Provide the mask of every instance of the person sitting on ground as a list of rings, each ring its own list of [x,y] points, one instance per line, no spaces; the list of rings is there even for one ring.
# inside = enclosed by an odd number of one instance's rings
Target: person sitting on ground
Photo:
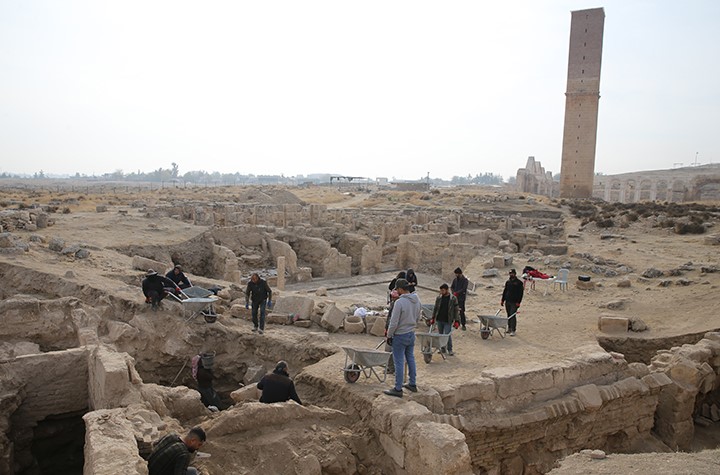
[[[450,334],[453,327],[457,329],[460,325],[458,317],[459,311],[459,305],[457,297],[450,293],[448,285],[444,282],[440,287],[440,293],[437,297],[434,305],[431,323],[437,324],[439,334]],[[448,340],[447,348],[443,347],[441,351],[447,351],[448,355],[454,356],[452,341],[452,337],[449,335]]]
[[[172,291],[179,292],[180,290],[173,281],[159,274],[150,268],[147,272],[145,277],[142,282],[142,290],[146,299],[146,303],[152,303],[152,310],[157,310],[161,302],[165,297],[168,291]]]
[[[409,285],[408,291],[409,293],[413,293],[416,291],[416,287],[418,284],[417,276],[412,268],[411,268],[407,270],[405,281],[406,279]]]
[[[200,355],[196,355],[192,360],[193,366],[193,378],[197,381],[198,387],[198,391],[201,396],[201,401],[204,405],[212,410],[214,409],[221,410],[228,408],[225,404],[223,404],[218,393],[213,389],[213,381],[214,375],[211,367],[206,368]]]
[[[199,471],[193,467],[189,467],[191,455],[203,445],[206,440],[206,435],[204,430],[199,427],[194,427],[188,433],[183,440],[175,433],[168,434],[157,442],[148,460],[148,467],[149,475],[198,475]]]
[[[181,289],[189,288],[193,285],[188,278],[183,272],[181,265],[178,264],[165,275],[165,277],[171,280]]]
[[[272,309],[272,290],[266,281],[260,278],[257,273],[253,273],[250,280],[247,285],[245,294],[246,296],[246,309],[249,307],[249,303],[252,302],[252,311],[251,311],[253,327],[253,332],[257,332],[262,335],[264,333],[266,313],[266,306]]]
[[[260,402],[267,403],[284,402],[291,399],[301,405],[303,405],[297,393],[293,382],[289,375],[287,362],[283,361],[279,361],[272,373],[265,375],[257,385],[257,388],[262,391]]]

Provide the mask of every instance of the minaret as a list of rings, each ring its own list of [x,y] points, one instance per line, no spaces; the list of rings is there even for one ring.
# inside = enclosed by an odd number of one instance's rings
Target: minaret
[[[592,198],[596,147],[599,94],[603,36],[605,14],[603,8],[572,11],[570,38],[565,118],[562,154],[560,189],[560,196],[567,198]]]

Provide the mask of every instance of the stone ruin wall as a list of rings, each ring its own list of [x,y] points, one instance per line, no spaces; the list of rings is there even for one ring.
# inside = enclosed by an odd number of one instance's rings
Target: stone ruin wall
[[[328,209],[323,205],[249,205],[219,204],[212,206],[189,204],[154,208],[147,214],[181,217],[200,225],[213,226],[211,231],[186,244],[166,247],[165,251],[136,248],[123,251],[148,257],[158,252],[164,253],[166,259],[186,263],[201,274],[238,282],[241,274],[238,269],[274,268],[277,257],[285,256],[289,282],[308,280],[312,277],[343,277],[372,274],[385,270],[390,266],[442,273],[447,278],[453,276],[449,269],[465,264],[487,246],[507,252],[525,252],[535,250],[561,255],[567,252],[567,245],[551,246],[563,233],[561,212],[552,211],[528,211],[521,213],[509,213],[490,210],[483,212],[467,212],[459,210],[448,212],[407,209],[399,213],[387,210]]]

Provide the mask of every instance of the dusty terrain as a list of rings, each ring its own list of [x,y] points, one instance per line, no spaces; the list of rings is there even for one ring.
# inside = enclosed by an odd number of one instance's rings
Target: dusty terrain
[[[597,342],[602,335],[598,329],[598,317],[603,314],[640,318],[650,329],[626,335],[643,341],[720,330],[720,314],[717,310],[720,273],[702,273],[702,269],[720,265],[718,247],[705,244],[703,235],[677,235],[669,228],[652,227],[649,221],[641,218],[621,228],[601,229],[592,223],[585,225],[558,204],[564,213],[564,234],[569,246],[567,255],[548,257],[531,253],[514,253],[512,266],[520,271],[526,264],[555,275],[560,267],[570,267],[570,277],[567,292],[538,282],[533,290],[527,289],[519,317],[517,337],[481,339],[476,315],[492,315],[499,309],[500,297],[509,266],[493,277],[483,277],[484,263],[500,252],[492,248],[462,266],[474,289],[467,301],[468,330],[452,332],[456,355],[443,362],[437,354],[431,364],[425,364],[418,355],[418,385],[434,386],[472,379],[484,371],[530,369],[572,357],[578,349]],[[180,318],[176,305],[168,304],[157,318],[143,306],[139,285],[143,273],[130,267],[130,256],[120,251],[130,246],[180,244],[195,238],[208,228],[168,217],[149,216],[143,207],[131,207],[132,202],[142,200],[147,206],[167,200],[237,201],[238,190],[230,187],[207,190],[158,190],[135,194],[54,193],[50,191],[0,190],[0,201],[8,208],[56,201],[69,211],[49,214],[53,225],[32,232],[42,238],[29,243],[27,252],[0,255],[0,263],[38,272],[39,279],[67,280],[102,294],[136,302],[137,318],[153,326],[153,319],[169,322]],[[428,196],[420,193],[384,193],[340,192],[332,188],[312,188],[293,191],[296,202],[328,204],[330,208],[363,208],[401,209],[408,204],[429,208],[460,207],[493,195],[492,190],[479,194],[471,189],[455,189]],[[334,301],[339,308],[348,309],[353,305],[381,310],[386,303],[387,283],[398,270],[388,261],[385,274],[348,278],[348,288],[334,290],[339,279],[316,279],[311,282],[291,284],[279,296],[295,293],[312,296],[317,302]],[[285,447],[284,437],[268,431],[257,434],[259,445],[241,449],[242,440],[226,439],[208,444],[213,463],[207,462],[210,473],[219,473],[219,467],[232,467],[232,460],[262,457],[257,463],[272,468],[274,453],[252,453],[260,447]],[[558,473],[661,473],[645,464],[657,465],[658,459],[633,459],[632,463],[619,456],[605,461],[568,461]],[[351,335],[341,332],[328,335],[330,344],[372,348],[380,342],[380,338],[367,335]],[[79,244],[91,252],[88,258],[80,259],[48,250],[46,244],[52,237]],[[594,256],[613,261],[613,269],[623,265],[630,271],[610,278],[584,270]],[[433,303],[441,278],[437,275],[419,272],[420,296],[423,303]],[[717,465],[717,452],[681,460],[681,466],[696,464],[694,470],[674,473],[716,473],[707,470]],[[267,337],[292,342],[309,331],[291,326],[268,325]],[[351,431],[338,421],[311,433],[314,444],[320,446],[333,431],[351,441]],[[252,338],[251,323],[224,313],[219,323]],[[363,378],[353,390],[375,395],[390,385]],[[320,363],[341,380],[344,354],[340,352]],[[582,291],[574,286],[579,274],[591,275],[596,289]],[[666,276],[645,279],[641,274],[651,267],[664,272]],[[40,297],[47,282],[41,281],[25,284]],[[189,277],[227,287],[232,283],[193,275],[190,268]],[[301,423],[289,428],[293,438],[306,437]],[[717,217],[709,221],[709,234],[720,231]],[[327,296],[315,297],[317,287],[329,287]],[[517,209],[534,206],[519,197]],[[3,288],[0,298],[18,297]],[[95,212],[95,205],[107,205],[108,212]],[[257,192],[242,192],[244,198],[259,197]],[[25,240],[29,233],[20,231],[13,233]],[[272,203],[272,193],[261,199]],[[622,281],[629,281],[629,287],[617,286]]]

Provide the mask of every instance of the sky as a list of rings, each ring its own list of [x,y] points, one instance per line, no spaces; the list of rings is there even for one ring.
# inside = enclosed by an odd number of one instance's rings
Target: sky
[[[609,174],[720,162],[720,4],[717,0],[495,1],[281,1],[151,1],[0,0],[0,172],[98,175],[119,170],[148,172],[178,163],[181,174],[191,170],[290,176],[318,173],[403,179],[444,178],[489,173],[512,177],[531,155],[556,174],[560,169],[571,11],[604,6],[606,16],[601,79],[596,171]]]

